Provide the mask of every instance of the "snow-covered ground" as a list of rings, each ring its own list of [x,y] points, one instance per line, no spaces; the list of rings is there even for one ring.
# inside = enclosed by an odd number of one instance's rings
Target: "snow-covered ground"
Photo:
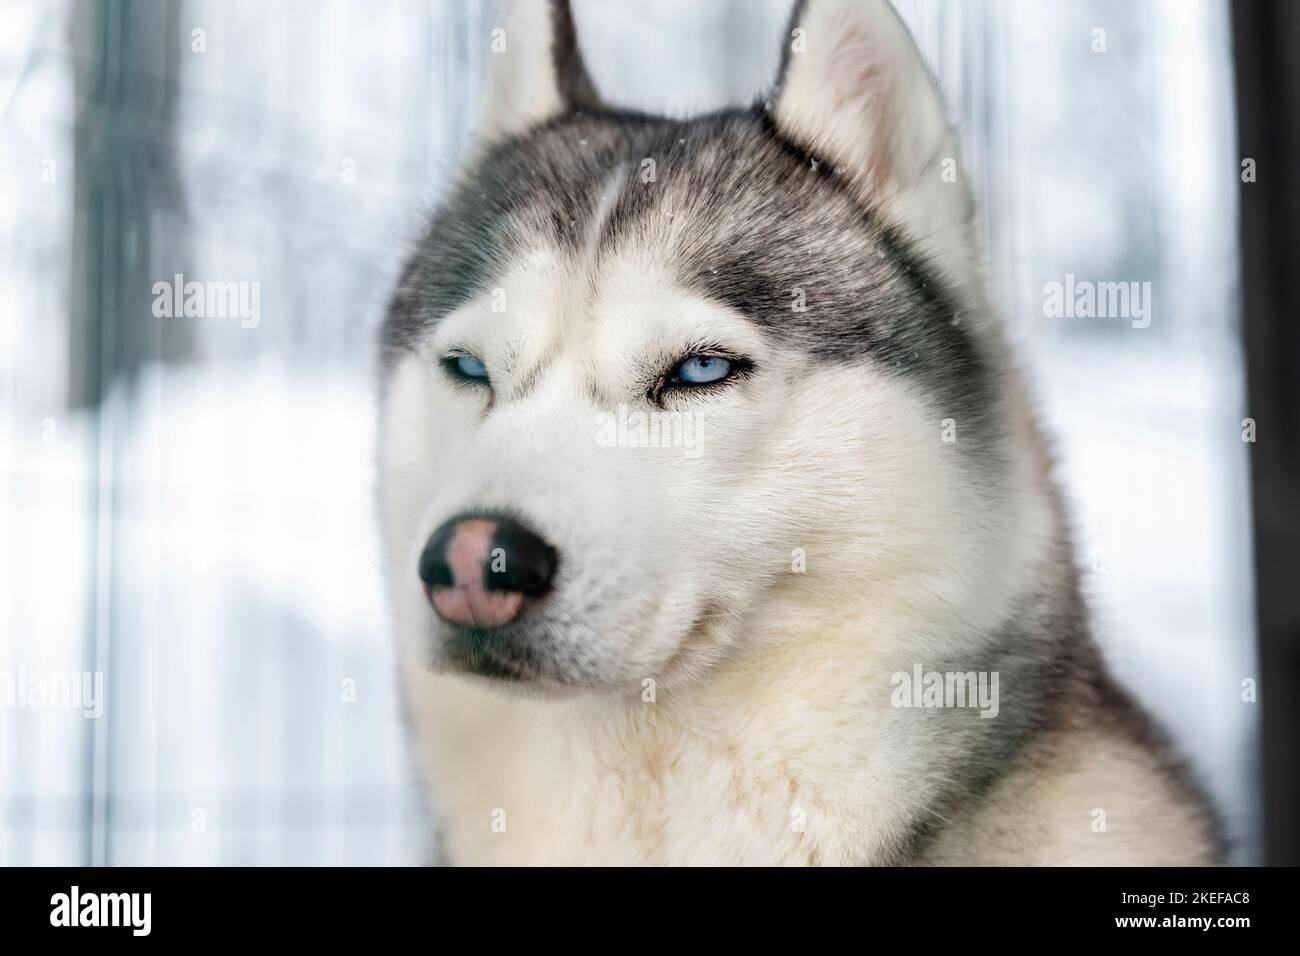
[[[98,822],[103,858],[115,863],[416,862],[426,857],[400,733],[372,519],[371,444],[372,396],[363,383],[262,364],[233,375],[208,369],[150,370],[134,400],[115,394],[97,431],[85,417],[62,422],[53,440],[43,441],[39,429],[22,429],[0,476],[7,547],[0,551],[0,605],[5,611],[0,670],[104,672],[106,705],[99,721],[62,708],[0,711],[0,791],[9,807],[0,853],[8,860],[79,860],[85,849],[85,820]]]

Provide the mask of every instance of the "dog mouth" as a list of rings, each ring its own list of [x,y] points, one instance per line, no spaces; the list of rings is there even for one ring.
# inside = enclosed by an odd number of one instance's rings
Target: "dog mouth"
[[[527,687],[567,695],[586,692],[607,692],[628,686],[626,676],[603,675],[593,662],[560,650],[532,628],[518,626],[492,629],[467,628],[442,622],[441,652],[435,656],[434,665],[437,669],[490,683]],[[653,669],[660,679],[677,674],[698,649],[697,645],[713,623],[728,615],[720,602],[707,601],[702,604],[672,655]]]
[[[555,656],[533,647],[521,647],[498,632],[479,632],[463,630],[448,637],[435,665],[437,669],[484,686],[510,689],[530,695],[560,698],[617,692],[626,688],[626,681],[606,679],[591,665],[564,655]]]
[[[479,631],[468,629],[458,629],[445,641],[441,667],[451,673],[497,685],[505,685],[547,694],[555,693],[563,696],[605,689],[587,674],[567,669],[558,661],[530,646],[521,646],[521,641],[512,639],[498,631]]]
[[[446,644],[445,660],[450,669],[455,672],[510,683],[523,683],[538,680],[543,676],[539,671],[510,650],[498,636],[481,631],[459,629]]]

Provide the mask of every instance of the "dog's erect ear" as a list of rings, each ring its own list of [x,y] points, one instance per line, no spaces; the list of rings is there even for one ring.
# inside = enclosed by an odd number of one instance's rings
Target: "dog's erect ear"
[[[488,75],[477,136],[480,144],[492,143],[555,116],[600,105],[580,53],[569,0],[508,0],[499,6],[500,16],[488,39]]]
[[[940,95],[908,31],[887,0],[801,0],[795,6],[785,40],[780,77],[771,107],[777,129],[822,162],[842,168],[867,205],[881,209],[923,245],[945,255],[954,247],[963,248],[971,204]]]

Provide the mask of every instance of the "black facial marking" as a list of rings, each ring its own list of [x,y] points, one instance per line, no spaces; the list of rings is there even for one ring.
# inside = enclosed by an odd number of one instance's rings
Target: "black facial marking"
[[[499,281],[512,255],[533,245],[576,256],[585,252],[602,193],[616,189],[595,245],[596,264],[641,240],[649,244],[684,285],[735,309],[785,346],[817,360],[848,364],[865,362],[921,385],[941,417],[953,416],[985,451],[994,443],[977,441],[981,430],[989,427],[996,386],[993,370],[958,315],[958,305],[943,273],[894,228],[861,203],[830,162],[821,162],[780,134],[762,107],[724,111],[683,122],[597,108],[580,115],[564,115],[489,150],[467,173],[462,186],[439,211],[402,276],[382,336],[388,357],[414,347],[438,318]],[[642,181],[645,159],[653,160],[654,181]]]

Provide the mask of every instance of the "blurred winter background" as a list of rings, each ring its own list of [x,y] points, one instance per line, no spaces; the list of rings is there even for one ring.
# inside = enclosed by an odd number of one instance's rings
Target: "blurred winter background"
[[[373,332],[403,243],[461,160],[495,16],[477,1],[7,0],[0,14],[0,674],[97,671],[105,674],[105,714],[97,721],[65,708],[0,708],[0,864],[419,863],[430,855],[402,745],[372,528]],[[1096,0],[1066,4],[1018,0],[899,0],[962,128],[967,164],[983,202],[995,290],[1058,446],[1103,643],[1128,685],[1172,728],[1225,808],[1242,863],[1259,859],[1256,711],[1240,697],[1255,660],[1241,353],[1237,329],[1236,158],[1230,30],[1223,0]],[[773,78],[789,0],[657,0],[645,3],[576,0],[578,27],[596,82],[610,101],[673,113],[752,100]],[[1043,285],[1071,274],[1090,280],[1152,282],[1153,322],[1045,318]],[[260,284],[260,321],[154,318],[152,285],[173,277]]]

